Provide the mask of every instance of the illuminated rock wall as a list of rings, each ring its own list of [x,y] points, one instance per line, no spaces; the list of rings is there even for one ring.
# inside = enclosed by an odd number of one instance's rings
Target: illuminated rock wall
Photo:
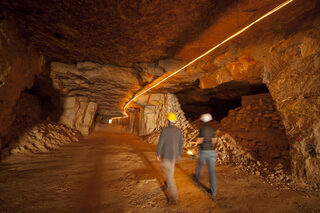
[[[226,132],[231,135],[242,148],[244,150],[257,160],[268,163],[271,169],[280,162],[289,170],[290,163],[289,154],[289,145],[284,128],[284,127],[279,114],[275,108],[272,98],[269,93],[255,95],[242,97],[241,107],[229,111],[229,115],[221,121],[219,129],[223,132]]]
[[[106,117],[108,118],[122,116],[123,106],[134,96],[132,95],[144,86],[163,74],[163,73],[173,71],[182,64],[180,61],[167,59],[168,60],[160,60],[155,63],[137,63],[132,67],[123,67],[112,65],[104,65],[91,62],[79,62],[75,64],[68,64],[57,62],[51,62],[50,76],[53,88],[60,93],[60,95],[69,97],[78,96],[87,97],[89,102],[94,102],[98,104],[97,114],[102,118]]]
[[[89,135],[90,131],[94,124],[94,121],[98,105],[97,104],[93,102],[89,102],[87,97],[83,97],[79,96],[80,97],[66,97],[62,98],[63,108],[63,112],[60,118],[60,123],[64,124],[69,127],[74,129],[79,130],[82,135]]]
[[[203,68],[209,69],[211,65],[212,70],[200,81],[201,88],[217,88],[225,83],[239,80],[249,82],[257,80],[266,84],[274,101],[275,106],[281,117],[290,145],[290,153],[293,175],[298,182],[307,184],[316,188],[320,188],[320,146],[319,139],[320,101],[319,101],[320,89],[320,19],[315,16],[313,19],[305,20],[296,20],[299,24],[300,28],[295,25],[282,26],[277,32],[270,32],[265,34],[263,39],[259,40],[253,37],[246,45],[235,42],[230,44],[229,49],[223,54],[217,57],[210,58],[208,63],[204,63]],[[235,52],[233,46],[237,46]],[[260,80],[255,77],[260,76]]]
[[[0,150],[3,148],[8,146],[8,140],[7,136],[10,132],[12,123],[16,116],[16,112],[15,107],[21,92],[26,89],[32,87],[35,75],[39,74],[43,70],[44,59],[41,54],[28,44],[16,28],[15,22],[10,19],[0,19]]]
[[[264,80],[268,85],[270,92],[283,119],[287,134],[290,140],[292,163],[294,175],[301,182],[320,188],[320,142],[319,138],[320,122],[320,41],[320,27],[319,20],[314,22],[313,29],[298,33],[287,39],[282,40],[274,45],[270,50],[270,54],[265,67],[265,75]]]
[[[139,127],[139,135],[145,137],[149,143],[157,144],[160,133],[161,128],[168,125],[167,116],[168,112],[173,112],[177,118],[176,126],[180,128],[183,132],[184,137],[186,146],[193,137],[197,134],[197,130],[193,128],[190,124],[186,119],[184,113],[181,109],[180,105],[176,96],[173,94],[167,93],[169,94],[156,94],[144,95],[140,97],[135,103],[140,106]]]

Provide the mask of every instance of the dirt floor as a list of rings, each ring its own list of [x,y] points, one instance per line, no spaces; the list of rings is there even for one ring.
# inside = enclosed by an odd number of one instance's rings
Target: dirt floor
[[[168,205],[165,191],[163,187],[163,178],[160,164],[156,159],[155,151],[156,147],[144,142],[138,137],[133,135],[116,133],[101,129],[90,136],[83,139],[78,143],[74,143],[53,152],[28,156],[12,157],[0,163],[0,212],[135,212],[283,212],[320,212],[320,194],[278,189],[263,182],[261,178],[247,174],[237,167],[227,166],[216,166],[218,192],[217,197],[212,199],[207,192],[209,186],[207,169],[201,178],[202,186],[195,185],[192,179],[195,170],[196,160],[186,156],[177,164],[175,174],[179,195],[179,203],[175,205]]]

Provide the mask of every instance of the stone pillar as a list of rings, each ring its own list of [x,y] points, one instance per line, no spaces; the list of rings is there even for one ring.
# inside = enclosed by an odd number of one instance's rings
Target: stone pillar
[[[81,97],[72,96],[74,97],[64,97],[62,98],[63,108],[63,112],[60,118],[60,123],[64,124],[69,127],[72,128],[76,129],[80,131],[82,135],[89,135],[91,127],[93,126],[95,116],[98,106],[97,104],[93,102],[89,102],[87,97],[79,96]]]
[[[167,93],[169,94],[150,94],[141,96],[136,100],[136,104],[140,105],[142,108],[140,115],[139,122],[139,136],[146,136],[146,140],[150,143],[157,144],[160,133],[161,128],[168,124],[167,115],[169,112],[173,112],[177,116],[177,121],[176,126],[182,130],[184,135],[185,143],[188,143],[197,134],[197,130],[193,129],[193,128],[186,119],[184,113],[181,108],[177,98],[174,94]]]

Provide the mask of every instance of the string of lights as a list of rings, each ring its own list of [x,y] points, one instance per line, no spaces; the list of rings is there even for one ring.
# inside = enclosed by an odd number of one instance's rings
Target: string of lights
[[[250,28],[254,25],[282,8],[293,2],[295,0],[287,0],[278,6],[268,12],[245,27],[241,29],[218,44],[201,55],[191,61],[174,72],[162,79],[154,85],[146,89],[141,91],[135,95],[132,99],[130,99],[128,103],[125,104],[123,111],[124,116],[114,117],[109,120],[109,123],[112,123],[113,120],[118,119],[125,118],[129,117],[126,111],[127,107],[135,100],[142,95],[146,93],[155,87],[159,85],[165,81],[178,73],[186,68],[192,64],[210,53],[216,49],[230,40],[234,38]]]

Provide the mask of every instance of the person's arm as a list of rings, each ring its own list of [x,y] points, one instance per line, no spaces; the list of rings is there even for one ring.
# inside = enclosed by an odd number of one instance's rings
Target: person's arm
[[[203,135],[203,131],[202,128],[200,128],[198,137],[197,138],[197,144],[202,144],[204,139]]]
[[[215,137],[216,138],[212,138],[212,143],[215,144],[217,143],[217,138]]]
[[[179,143],[179,156],[182,157],[183,155],[183,149],[184,139],[182,133],[181,134],[181,135]]]
[[[198,137],[197,140],[197,144],[202,144],[203,143],[203,139],[205,138],[201,137]]]
[[[211,140],[213,145],[216,146],[217,141],[218,143],[217,136],[216,132],[215,131]]]
[[[163,144],[164,144],[164,135],[163,130],[162,128],[160,135],[157,148],[157,160],[160,161],[161,159],[161,157],[160,157]]]

